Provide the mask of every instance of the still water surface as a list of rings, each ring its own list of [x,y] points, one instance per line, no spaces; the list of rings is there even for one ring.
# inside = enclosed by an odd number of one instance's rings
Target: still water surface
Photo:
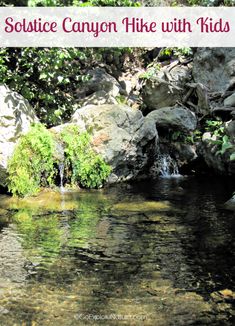
[[[234,180],[217,179],[175,178],[128,184],[117,185],[107,189],[94,191],[58,192],[43,193],[36,198],[18,201],[4,195],[0,195],[0,325],[51,325],[55,326],[92,325],[154,325],[158,326],[203,325],[235,325],[233,305],[235,297],[231,291],[235,291],[235,267],[234,262],[235,250],[235,212],[225,210],[222,205],[231,195],[234,188]]]

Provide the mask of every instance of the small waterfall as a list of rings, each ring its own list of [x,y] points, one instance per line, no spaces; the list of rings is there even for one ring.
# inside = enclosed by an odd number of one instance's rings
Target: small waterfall
[[[168,177],[176,177],[180,176],[177,164],[177,163],[174,159],[173,160],[169,154],[160,154],[158,159],[158,163],[160,176],[167,178]]]
[[[59,167],[60,181],[60,188],[63,193],[64,190],[63,184],[64,172],[64,164],[62,161],[60,164],[59,162]]]

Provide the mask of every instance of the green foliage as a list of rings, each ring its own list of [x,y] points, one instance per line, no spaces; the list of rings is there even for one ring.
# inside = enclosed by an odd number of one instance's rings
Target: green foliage
[[[60,2],[61,1],[53,0],[28,0],[28,6],[32,7],[41,6],[46,6],[44,7],[49,6],[47,7],[59,6]]]
[[[42,48],[9,48],[0,50],[0,83],[5,83],[12,89],[22,94],[33,105],[40,120],[50,126],[60,123],[69,119],[71,115],[77,107],[74,94],[80,83],[87,79],[87,76],[81,73],[81,65],[85,62],[93,51],[86,49],[82,51],[77,48]]]
[[[222,138],[224,134],[224,125],[222,121],[220,120],[206,120],[206,123],[205,130],[211,133],[212,133],[212,135],[218,138]]]
[[[207,120],[206,123],[206,131],[210,132],[212,135],[213,141],[212,139],[210,140],[213,144],[217,145],[218,149],[216,153],[216,155],[223,155],[228,152],[230,152],[230,159],[232,162],[235,158],[235,154],[234,149],[235,151],[235,145],[230,141],[229,137],[225,133],[225,129],[224,124],[222,121],[218,120]]]
[[[65,171],[67,171],[67,179],[70,179],[71,184],[79,184],[83,187],[90,188],[97,188],[103,185],[104,182],[107,178],[111,172],[111,168],[105,163],[101,157],[94,152],[90,145],[90,135],[86,132],[80,133],[79,128],[75,125],[71,125],[64,128],[61,134],[61,138],[64,144],[64,150],[66,158],[65,163]]]
[[[133,7],[140,6],[140,3],[134,0],[92,0],[88,1],[72,0],[63,1],[59,0],[29,0],[28,2],[28,6],[34,6],[32,7],[39,6],[77,6],[81,7],[100,6],[105,6],[122,7],[120,6]]]
[[[169,141],[174,142],[181,142],[181,143],[193,145],[198,142],[201,141],[202,134],[200,130],[196,129],[196,130],[187,134],[181,131],[169,131],[168,135]]]
[[[88,67],[96,66],[101,62],[105,61],[108,55],[115,59],[113,60],[121,63],[125,55],[130,55],[132,51],[130,48],[113,48],[109,49],[99,48],[86,48],[82,49],[76,48],[0,48],[0,83],[7,84],[11,89],[16,91],[23,95],[30,103],[33,106],[40,121],[48,126],[53,126],[68,121],[73,113],[78,108],[77,99],[77,92],[80,87],[89,80],[89,76],[86,71]]]
[[[139,76],[139,78],[147,80],[149,79],[153,79],[156,75],[160,69],[161,68],[161,64],[160,63],[156,63],[152,62],[154,63],[149,64],[147,67],[146,71]]]
[[[127,97],[126,97],[123,95],[117,95],[115,98],[118,103],[118,104],[122,104],[126,105],[127,103]]]
[[[9,161],[8,167],[9,179],[8,188],[14,194],[12,195],[21,196],[34,195],[39,191],[40,185],[45,186],[51,186],[53,182],[52,180],[54,173],[53,161],[54,143],[50,133],[42,124],[35,124],[26,135],[22,136],[15,150],[13,155]]]
[[[187,0],[187,3],[191,6],[203,6],[207,7],[218,6],[222,5],[223,6],[234,6],[235,4],[235,0]]]
[[[225,134],[222,138],[222,140],[218,140],[218,144],[220,145],[221,149],[216,152],[216,155],[222,155],[228,150],[234,147],[234,146],[230,141],[228,136],[226,135]]]
[[[55,161],[54,155],[55,143],[50,132],[42,124],[34,124],[28,134],[24,135],[17,146],[11,159],[9,160],[8,169],[9,176],[8,181],[8,188],[14,195],[22,197],[35,194],[40,190],[40,186],[53,186],[54,181],[53,177],[55,173],[54,165],[59,163]],[[90,145],[90,135],[86,132],[80,133],[77,126],[73,125],[67,127],[62,131],[61,136],[64,146],[66,178],[73,185],[80,185],[87,188],[96,188],[101,187],[111,171],[111,168],[104,162],[102,158],[93,151]]]
[[[159,56],[169,56],[183,57],[187,57],[192,55],[192,49],[189,47],[165,47],[167,48],[162,48],[159,54]]]

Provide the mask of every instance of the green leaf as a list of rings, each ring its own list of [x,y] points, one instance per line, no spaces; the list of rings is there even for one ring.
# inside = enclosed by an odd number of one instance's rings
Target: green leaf
[[[44,72],[40,74],[39,79],[46,79],[48,75]]]

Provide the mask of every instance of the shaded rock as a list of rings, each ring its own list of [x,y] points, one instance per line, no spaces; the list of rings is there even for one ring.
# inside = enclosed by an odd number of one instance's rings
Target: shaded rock
[[[14,150],[15,146],[21,135],[26,133],[30,130],[30,125],[34,122],[39,122],[33,110],[27,101],[19,94],[10,90],[7,86],[2,85],[0,88],[0,185],[4,186],[6,185],[7,171],[7,163],[9,158],[12,154]]]
[[[183,66],[175,65],[175,67],[169,64],[169,66],[162,68],[158,74],[153,78],[147,80],[146,84],[143,89],[143,101],[148,108],[149,109],[157,109],[175,105],[178,101],[182,102],[183,97],[186,92],[185,83],[190,80],[190,70],[187,66]]]
[[[148,165],[151,155],[149,153],[155,149],[155,142],[157,138],[157,131],[153,120],[145,119],[140,111],[136,110],[124,105],[102,105],[98,106],[90,105],[77,110],[73,116],[70,122],[79,126],[81,131],[87,131],[91,133],[92,137],[92,145],[95,151],[102,156],[107,163],[111,165],[113,171],[108,182],[116,182],[122,180],[134,179]],[[53,128],[54,132],[58,132],[65,126],[64,125]]]
[[[235,108],[233,107],[227,107],[223,106],[219,107],[215,106],[217,107],[212,108],[211,113],[216,116],[222,118],[223,120],[227,120],[231,119],[232,118],[230,117],[235,118]]]
[[[207,86],[208,89],[213,92],[220,92],[222,93],[234,86],[235,80],[235,48],[198,48],[194,56],[193,75],[194,80]]]
[[[90,95],[98,91],[104,91],[105,93],[109,93],[111,96],[116,97],[119,93],[121,89],[121,87],[117,80],[103,69],[101,68],[96,68],[88,71],[88,76],[90,76],[90,80],[86,83],[85,88],[85,92],[86,96]]]
[[[195,114],[189,110],[181,107],[179,106],[175,106],[173,107],[167,107],[156,110],[153,111],[148,114],[146,118],[154,121],[157,127],[168,129],[178,130],[186,132],[189,132],[195,130],[197,125],[197,120]]]
[[[196,147],[193,145],[191,145],[183,143],[177,142],[179,143],[173,143],[172,146],[174,151],[174,155],[177,160],[178,166],[180,166],[189,162],[196,159],[197,158]]]
[[[235,107],[235,93],[234,93],[228,97],[224,100],[224,106],[226,106],[231,107],[229,106]]]
[[[225,131],[228,136],[229,136],[231,140],[235,142],[235,120],[230,120],[232,121],[227,122],[225,126]]]
[[[235,212],[235,195],[232,195],[234,196],[230,199],[224,204],[225,208],[232,210],[234,210]]]

